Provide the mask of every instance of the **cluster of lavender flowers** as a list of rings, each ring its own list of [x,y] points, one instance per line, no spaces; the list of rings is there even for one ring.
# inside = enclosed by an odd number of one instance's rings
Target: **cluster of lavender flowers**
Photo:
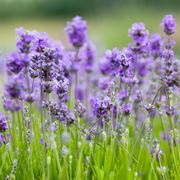
[[[128,33],[132,40],[127,46],[121,50],[117,48],[106,51],[104,56],[95,65],[95,47],[89,39],[87,24],[81,17],[77,16],[72,21],[67,23],[65,30],[71,46],[65,49],[61,44],[54,43],[46,34],[33,31],[28,31],[22,28],[16,30],[17,36],[16,51],[7,56],[7,82],[3,99],[3,103],[5,110],[13,112],[22,110],[25,104],[34,104],[40,108],[42,121],[43,125],[47,115],[51,118],[49,118],[49,127],[53,132],[56,128],[56,121],[58,120],[67,125],[73,124],[80,125],[79,119],[84,120],[88,126],[86,126],[87,131],[82,131],[89,135],[86,139],[90,139],[94,132],[102,132],[105,126],[110,126],[115,130],[120,128],[123,124],[126,126],[129,117],[134,116],[137,123],[141,123],[148,118],[152,121],[155,116],[160,115],[158,112],[165,111],[174,127],[174,123],[177,118],[179,102],[174,102],[174,106],[172,106],[171,94],[178,94],[180,85],[180,73],[178,67],[179,63],[175,58],[173,48],[175,44],[173,37],[175,32],[176,22],[172,15],[168,15],[163,18],[161,25],[165,34],[165,38],[156,33],[151,35],[142,22],[133,24]],[[0,131],[5,131],[8,127],[2,117],[0,123]],[[48,112],[46,115],[42,113],[44,107]]]
[[[8,130],[8,124],[5,116],[1,113],[0,114],[0,146],[2,142],[5,142],[5,137],[7,137],[3,134],[7,131],[5,130]]]

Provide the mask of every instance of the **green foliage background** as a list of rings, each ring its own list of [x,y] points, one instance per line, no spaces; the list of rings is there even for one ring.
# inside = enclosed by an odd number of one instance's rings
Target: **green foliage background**
[[[138,4],[149,6],[151,6],[157,9],[168,8],[175,9],[173,10],[178,10],[180,7],[180,1],[178,0],[1,0],[0,3],[0,18],[9,18],[21,16],[28,16],[26,17],[35,16],[48,16],[67,15],[71,14],[73,15],[78,13],[85,14],[89,13],[90,15],[92,12],[98,12],[103,10],[107,10],[113,7],[120,6],[120,7],[125,6],[127,6],[133,4]]]

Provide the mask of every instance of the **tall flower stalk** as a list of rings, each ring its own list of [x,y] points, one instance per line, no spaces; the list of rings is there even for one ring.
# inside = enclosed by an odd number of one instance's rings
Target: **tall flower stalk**
[[[176,26],[176,22],[172,15],[166,15],[163,19],[161,25],[166,35],[166,37],[164,45],[164,49],[162,53],[163,67],[162,77],[163,87],[165,92],[166,98],[166,106],[167,104],[166,114],[168,115],[171,126],[171,129],[174,129],[174,120],[172,120],[172,116],[174,115],[173,109],[175,108],[171,105],[171,96],[173,88],[176,84],[175,85],[176,78],[174,74],[173,73],[173,69],[174,51],[173,53],[174,40],[171,36],[174,34]]]
[[[79,55],[80,51],[84,44],[88,42],[88,32],[86,20],[85,22],[80,16],[75,16],[77,17],[73,18],[72,22],[68,22],[66,27],[65,30],[67,35],[70,42],[74,48],[75,49],[74,58],[72,62],[72,66],[74,74],[74,79],[75,83],[74,88],[74,93],[75,103],[74,107],[76,112],[76,118],[79,119],[78,116],[78,109],[76,108],[78,105],[78,71],[80,70],[78,66],[80,59]]]

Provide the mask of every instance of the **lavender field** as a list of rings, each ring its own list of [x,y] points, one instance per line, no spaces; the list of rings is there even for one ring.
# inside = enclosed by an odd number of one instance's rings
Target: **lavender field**
[[[16,49],[2,57],[0,62],[5,64],[6,68],[1,68],[1,89],[2,101],[0,111],[0,179],[13,180],[39,179],[46,180],[56,179],[69,180],[75,179],[79,180],[90,179],[96,180],[155,179],[180,179],[180,71],[179,67],[180,61],[174,51],[176,41],[175,34],[178,34],[176,21],[172,14],[164,15],[159,23],[161,28],[160,32],[152,32],[148,30],[143,22],[136,22],[128,29],[126,35],[132,40],[123,48],[116,48],[108,49],[100,56],[101,45],[92,41],[89,34],[88,23],[83,17],[77,16],[69,20],[64,28],[68,44],[64,44],[52,39],[46,32],[31,31],[22,27],[16,27]]]

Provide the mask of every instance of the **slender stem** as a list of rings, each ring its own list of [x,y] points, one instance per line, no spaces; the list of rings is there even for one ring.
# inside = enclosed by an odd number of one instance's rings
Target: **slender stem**
[[[86,96],[85,99],[85,103],[87,111],[87,118],[89,114],[89,103],[88,105],[89,97],[89,80],[90,82],[89,76],[89,72],[87,75],[87,79],[86,83],[87,81],[86,89],[86,93],[85,91]]]
[[[77,92],[78,78],[77,71],[75,74],[75,116],[77,121],[78,127],[80,123],[80,121],[79,123],[78,110],[78,97]],[[78,129],[76,129],[76,133],[77,143],[79,140],[79,133]]]
[[[40,69],[40,109],[41,113],[40,111],[41,116],[40,117],[42,129],[43,137],[44,135],[44,131],[43,118],[43,111],[42,107],[43,95],[42,82],[42,61],[40,65],[41,66]]]
[[[166,92],[166,102],[168,107],[168,111],[171,111],[171,105],[170,98],[169,89],[168,87],[168,92]],[[170,125],[172,130],[174,129],[174,124],[171,114],[169,114],[168,117]]]
[[[31,93],[33,93],[34,89],[34,81],[35,81],[33,77],[32,84]]]
[[[157,92],[151,104],[152,105],[153,105],[158,96],[159,92],[161,91],[162,87],[160,87]]]
[[[16,147],[15,136],[16,133],[15,132],[15,116],[13,111],[12,114],[12,128],[11,126],[12,130],[12,134],[11,137],[12,135],[13,149],[17,148]]]
[[[69,109],[71,106],[71,100],[72,96],[71,98],[72,94],[72,85],[70,85],[69,88],[69,94],[68,107]]]
[[[23,141],[23,137],[22,133],[23,133],[22,125],[21,122],[22,124],[20,116],[20,112],[17,112],[18,119],[19,127],[19,131],[21,142]]]
[[[27,92],[29,95],[30,91],[30,85],[28,73],[28,68],[26,66],[25,73],[27,86]]]
[[[78,95],[78,72],[76,72],[75,75],[75,103],[77,103]]]

